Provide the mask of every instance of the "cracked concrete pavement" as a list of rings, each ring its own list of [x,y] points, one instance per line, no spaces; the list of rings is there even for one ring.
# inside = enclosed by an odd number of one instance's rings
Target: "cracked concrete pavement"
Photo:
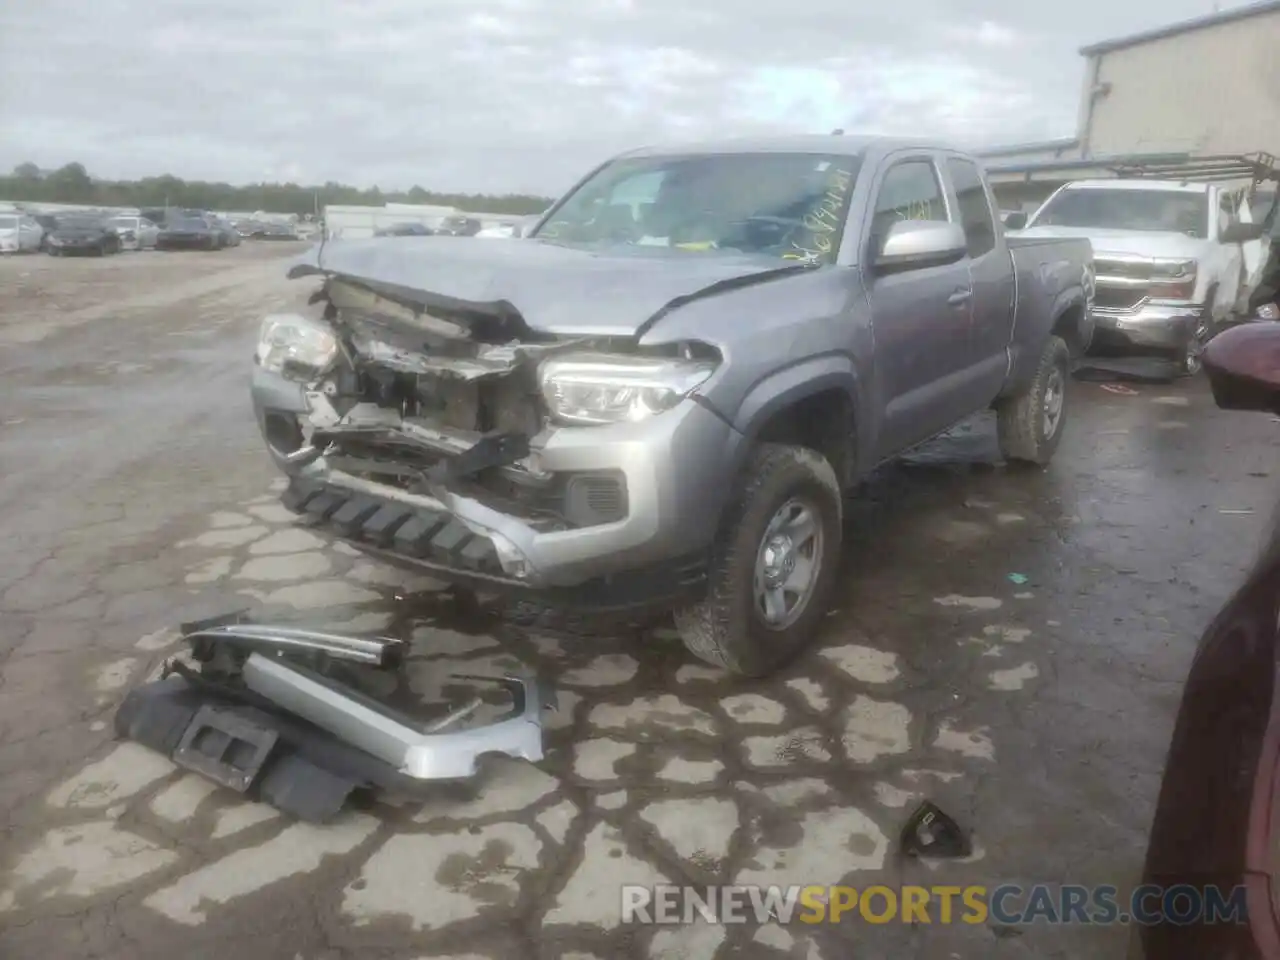
[[[850,504],[847,553],[837,604],[817,645],[775,679],[735,682],[690,659],[666,629],[580,638],[534,634],[456,604],[429,581],[390,570],[292,525],[250,417],[244,377],[258,317],[306,296],[282,277],[282,249],[246,246],[219,254],[138,254],[84,261],[27,257],[0,262],[0,751],[0,956],[28,958],[460,958],[945,958],[1122,956],[1126,932],[1116,928],[1028,928],[1015,933],[962,925],[620,926],[620,883],[1132,883],[1136,877],[1180,684],[1198,633],[1247,566],[1272,504],[1275,422],[1216,411],[1202,382],[1139,388],[1133,397],[1074,383],[1069,434],[1049,471],[1023,474],[1000,466],[986,417],[877,474]],[[122,695],[172,654],[176,622],[246,604],[297,622],[335,621],[414,638],[404,682],[429,700],[448,692],[450,672],[493,673],[521,663],[554,681],[560,693],[543,764],[493,763],[477,781],[418,803],[388,802],[351,810],[332,826],[300,825],[194,777],[134,745],[112,742],[109,717]],[[975,854],[964,862],[904,863],[896,857],[896,833],[913,804],[929,796],[973,831]]]

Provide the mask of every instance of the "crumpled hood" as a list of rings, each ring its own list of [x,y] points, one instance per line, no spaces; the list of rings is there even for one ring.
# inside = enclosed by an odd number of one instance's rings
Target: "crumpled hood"
[[[532,330],[555,335],[616,336],[636,335],[661,313],[693,298],[810,269],[799,262],[737,254],[676,253],[666,249],[627,248],[627,252],[607,253],[564,247],[534,240],[515,240],[501,244],[477,242],[474,238],[412,237],[327,242],[303,254],[289,271],[290,278],[323,273],[394,290],[424,306],[516,312]]]
[[[1108,254],[1174,259],[1178,258],[1197,259],[1205,254],[1210,244],[1208,240],[1195,238],[1178,232],[1134,231],[1099,228],[1044,226],[1028,228],[1010,235],[1017,237],[1064,238],[1085,238],[1091,241],[1095,257],[1104,257]]]

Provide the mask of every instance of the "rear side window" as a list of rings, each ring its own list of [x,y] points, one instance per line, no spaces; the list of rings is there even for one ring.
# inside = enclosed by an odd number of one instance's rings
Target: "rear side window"
[[[893,166],[885,175],[878,192],[871,227],[872,250],[878,252],[893,223],[903,220],[948,222],[948,216],[943,192],[932,162],[923,159],[904,161]]]
[[[989,252],[995,247],[995,231],[992,213],[979,171],[974,163],[950,157],[947,161],[947,168],[956,192],[961,221],[966,237],[969,257],[977,258]]]

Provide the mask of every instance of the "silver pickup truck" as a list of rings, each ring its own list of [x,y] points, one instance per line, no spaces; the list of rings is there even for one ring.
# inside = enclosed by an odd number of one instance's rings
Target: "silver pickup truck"
[[[1006,241],[980,166],[966,154],[926,143],[834,136],[727,142],[624,154],[592,171],[551,208],[525,238],[490,242],[441,237],[329,241],[291,268],[290,277],[323,276],[311,314],[265,317],[253,372],[252,398],[270,453],[291,479],[283,503],[318,527],[372,554],[466,588],[516,594],[547,610],[670,612],[693,653],[741,675],[764,675],[800,649],[821,623],[841,548],[843,496],[872,468],[989,407],[998,411],[1000,445],[1008,460],[1044,465],[1064,431],[1069,364],[1092,339],[1093,255],[1088,240]]]

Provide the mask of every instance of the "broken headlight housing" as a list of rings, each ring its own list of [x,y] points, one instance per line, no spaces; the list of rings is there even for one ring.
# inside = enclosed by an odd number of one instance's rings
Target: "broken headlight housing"
[[[302,381],[308,381],[323,373],[338,355],[338,343],[333,330],[325,323],[294,314],[268,315],[262,320],[255,360],[264,370]]]
[[[596,425],[640,421],[673,407],[711,376],[717,364],[708,360],[602,354],[575,354],[544,360],[539,369],[539,386],[552,418],[560,423],[578,425]]]
[[[1194,295],[1196,285],[1198,263],[1194,260],[1175,260],[1155,260],[1152,267],[1151,280],[1151,293],[1154,298],[1179,301],[1190,300]]]

